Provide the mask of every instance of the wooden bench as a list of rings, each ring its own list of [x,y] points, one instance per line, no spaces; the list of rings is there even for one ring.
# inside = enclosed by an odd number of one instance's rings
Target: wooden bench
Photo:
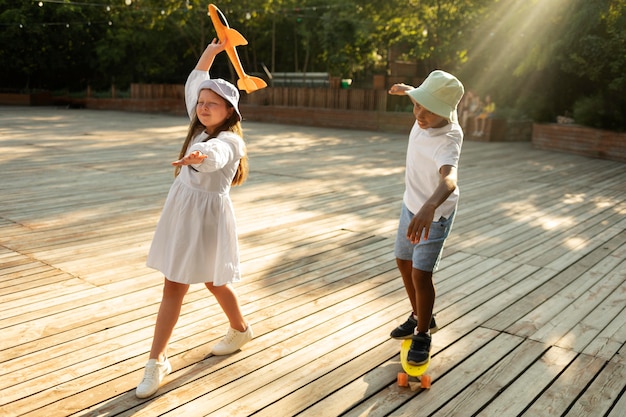
[[[270,85],[273,86],[307,87],[329,87],[330,83],[330,75],[326,72],[275,72],[271,74]]]

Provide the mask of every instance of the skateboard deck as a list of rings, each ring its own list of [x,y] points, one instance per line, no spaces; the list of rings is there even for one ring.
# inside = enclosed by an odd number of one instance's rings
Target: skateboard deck
[[[398,385],[403,386],[409,386],[409,376],[419,378],[421,387],[426,389],[430,388],[431,382],[431,377],[425,374],[425,373],[430,363],[430,355],[427,362],[421,365],[413,365],[408,362],[407,358],[412,340],[410,339],[406,339],[402,342],[400,355],[401,363],[404,373],[398,373]]]

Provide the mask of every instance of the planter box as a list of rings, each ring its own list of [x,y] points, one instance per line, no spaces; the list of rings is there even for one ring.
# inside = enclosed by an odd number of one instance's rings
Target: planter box
[[[474,125],[474,120],[468,120],[468,123],[464,130],[464,134],[467,139],[475,141],[504,141],[506,136],[507,121],[504,119],[489,118],[485,120],[483,135],[473,135],[476,128]]]
[[[239,106],[245,120],[273,123],[351,129],[402,133],[408,135],[415,120],[413,113],[401,112],[386,112],[331,109],[281,106],[260,106],[243,104]]]
[[[0,94],[0,105],[12,105],[35,106],[44,106],[53,104],[52,94],[48,92],[39,92],[41,93],[25,94],[18,94],[4,93]]]
[[[626,133],[615,132],[597,129],[571,124],[533,124],[532,142],[535,148],[539,149],[566,152],[590,157],[617,161],[622,162],[626,162]]]
[[[484,134],[480,136],[474,135],[474,119],[467,120],[467,125],[464,130],[465,136],[468,140],[476,141],[499,142],[511,142],[530,141],[532,136],[532,129],[533,123],[530,121],[509,121],[505,119],[493,118],[485,119],[485,125]]]

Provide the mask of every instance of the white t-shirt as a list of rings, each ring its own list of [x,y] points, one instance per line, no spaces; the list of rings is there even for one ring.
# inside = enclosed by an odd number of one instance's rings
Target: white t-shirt
[[[456,123],[448,123],[445,127],[421,129],[416,121],[410,133],[406,160],[405,187],[406,185],[403,201],[411,213],[417,213],[428,199],[432,196],[440,181],[440,168],[444,165],[450,165],[458,168],[463,138],[462,128]],[[456,208],[459,196],[459,190],[458,186],[443,204],[436,208],[434,222],[443,217],[448,218]]]

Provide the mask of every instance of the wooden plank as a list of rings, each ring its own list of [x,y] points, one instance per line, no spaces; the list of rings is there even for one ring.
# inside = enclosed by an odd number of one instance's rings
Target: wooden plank
[[[305,292],[300,291],[301,294],[305,294],[308,299],[316,293],[312,291],[303,291]],[[91,381],[97,380],[95,376],[93,375],[86,374],[86,377],[91,378]],[[341,285],[349,285],[349,281],[344,279],[344,280],[340,281]],[[278,314],[278,309],[275,307],[271,309],[273,315]],[[374,285],[377,281],[371,281],[369,285]],[[29,401],[34,401],[33,397],[29,397]],[[46,398],[47,401],[50,394],[48,392]],[[146,349],[148,346],[148,344],[144,342]],[[15,387],[16,390],[22,387]],[[258,331],[255,326],[255,331],[259,332]],[[184,323],[182,327],[184,331]],[[215,335],[212,337],[214,338],[217,336]],[[174,341],[173,345],[176,345]],[[367,265],[364,266],[367,267]],[[299,297],[302,298],[304,297]]]
[[[508,306],[495,317],[485,324],[494,328],[501,328],[506,324],[511,325],[519,319],[569,285],[586,272],[595,264],[599,261],[604,258],[605,252],[602,248],[598,248],[576,263],[558,272],[552,278],[543,280],[546,281],[539,287],[514,303]],[[543,270],[544,275],[548,270]]]
[[[173,382],[164,388],[165,392],[176,389],[176,395],[161,396],[142,405],[135,410],[129,410],[129,414],[140,411],[149,415],[184,405],[195,399],[202,403],[202,393],[209,392],[215,394],[219,389],[223,394],[221,401],[227,401],[228,396],[242,395],[264,385],[259,381],[287,374],[299,365],[298,356],[314,350],[320,353],[341,344],[339,340],[349,341],[354,326],[369,326],[375,322],[378,312],[368,302],[372,299],[370,293],[364,293],[356,299],[346,299],[338,303],[338,294],[330,294],[324,297],[327,303],[326,308],[317,314],[301,314],[296,310],[278,312],[262,323],[256,324],[252,321],[258,336],[254,338],[255,343],[238,354],[227,358],[210,357],[194,367],[192,380],[181,378],[189,371],[182,369],[180,373],[175,372],[169,379]],[[132,398],[125,404],[113,404],[123,406],[117,411],[109,407],[98,407],[98,411],[117,412],[137,405],[136,399]],[[260,380],[245,377],[258,367],[258,359],[266,365],[255,374]],[[243,382],[241,378],[246,378],[248,390],[242,391],[233,388]],[[396,282],[392,300],[396,300],[403,295]],[[320,298],[319,303],[321,308],[325,308],[325,304]],[[326,333],[325,329],[334,329],[335,333]],[[269,372],[268,367],[275,368],[277,373]],[[215,405],[206,407],[204,412],[208,412]],[[358,307],[358,299],[366,303]],[[192,407],[185,412],[194,413]],[[301,310],[305,312],[307,308],[304,304]],[[295,323],[292,317],[300,317]],[[343,292],[350,294],[349,287]]]
[[[453,323],[460,335],[478,326],[482,326],[502,331],[517,319],[515,312],[510,306],[517,308],[526,305],[523,301],[528,294],[532,293],[542,286],[546,280],[553,277],[553,271],[536,270],[532,267],[524,266],[515,270],[513,274],[509,274],[511,278],[496,281],[493,286],[487,287],[480,291],[476,292],[464,303],[459,303],[451,307],[452,311],[461,308],[458,314],[459,318]],[[510,315],[504,315],[501,311],[507,311]],[[448,313],[444,310],[441,314]]]
[[[605,416],[608,417],[619,417],[623,415],[624,411],[625,409],[626,411],[626,396],[622,394],[620,394],[618,398],[610,412]]]
[[[533,415],[539,415],[547,417],[567,415],[567,412],[571,406],[585,390],[587,386],[597,375],[605,364],[604,360],[585,355],[579,355],[563,373],[559,375],[555,382],[548,387],[532,404],[523,414],[530,416]],[[593,413],[598,412],[595,409]]]
[[[626,310],[623,306],[622,310],[602,330],[594,339],[590,341],[583,351],[583,353],[602,358],[606,361],[613,360],[620,357],[619,352],[624,349],[624,340],[626,340]],[[600,309],[597,314],[594,310],[594,316],[602,311]],[[614,356],[617,352],[618,356]]]
[[[485,407],[481,409],[477,416],[512,415],[518,415],[524,411],[531,402],[551,384],[556,377],[572,362],[576,355],[574,352],[554,347],[552,347],[508,386],[492,401]]]
[[[255,414],[262,416],[291,415],[338,415],[360,401],[364,395],[364,391],[373,394],[394,379],[398,371],[401,367],[397,359],[398,341],[387,339],[383,343],[355,357],[352,361],[346,362],[305,385],[297,378],[290,381],[291,385],[287,387],[289,392],[281,396],[279,400],[272,403],[263,408]],[[356,377],[361,383],[359,388],[352,386]],[[382,364],[377,371],[372,371],[372,364]],[[342,395],[333,395],[340,389]],[[259,408],[250,403],[249,408]],[[315,407],[323,401],[323,407]],[[351,385],[351,389],[345,389],[346,385]],[[334,399],[327,398],[330,394]],[[376,377],[372,377],[375,372]]]
[[[612,409],[616,410],[615,406],[618,398],[622,396],[624,388],[624,382],[626,379],[626,366],[613,362],[609,362],[607,365],[593,381],[587,390],[578,398],[566,415],[569,417],[582,417],[592,415],[604,415]],[[623,413],[624,409],[622,408],[616,411]]]
[[[621,286],[625,280],[624,274],[617,273],[611,274],[595,273],[594,267],[580,276],[569,285],[558,292],[510,327],[509,331],[522,336],[529,336],[536,340],[556,342],[563,334],[567,332],[588,314],[606,297]],[[610,257],[602,259],[601,263],[608,259],[614,267],[619,260]]]
[[[603,285],[593,289],[594,293],[577,300],[572,306],[576,313],[568,309],[572,313],[568,318],[562,317],[562,321],[571,323],[572,316],[578,318],[573,327],[563,334],[561,339],[554,345],[573,350],[577,352],[582,352],[586,350],[586,346],[598,338],[605,328],[607,322],[619,317],[626,305],[625,277],[623,271],[626,266],[623,262],[621,268],[607,275]],[[609,295],[601,293],[611,282],[615,282],[616,278],[621,278],[615,288],[611,289]],[[611,357],[617,352],[617,348],[611,352],[608,345],[605,345],[603,357]],[[588,313],[581,316],[582,311]],[[597,296],[595,301],[592,297]],[[600,303],[596,300],[600,298]]]
[[[513,259],[517,260],[519,262],[528,262],[541,266],[541,256],[552,248],[560,246],[570,236],[577,232],[587,229],[589,224],[584,222],[582,218],[577,220],[582,222],[568,229],[567,235],[564,236],[554,231],[549,239],[542,238],[542,243],[521,253],[517,253]],[[559,259],[560,264],[547,264],[545,265],[557,270],[563,269],[564,259]],[[619,232],[617,229],[609,232],[613,235]],[[571,253],[577,258],[583,257],[573,252]],[[600,241],[605,237],[599,237],[594,240],[602,242]],[[599,244],[599,243],[590,247],[594,250]],[[592,222],[597,224],[597,220],[592,218]],[[589,252],[583,252],[582,255],[585,255]],[[571,249],[576,249],[576,247],[572,247]]]
[[[311,385],[316,382],[315,386],[319,386],[319,381],[332,380],[335,388],[339,388],[341,381],[327,376],[336,370],[336,364],[348,354],[359,358],[378,346],[372,347],[369,340],[385,340],[393,322],[389,322],[388,326],[377,326],[360,338],[352,340],[325,355],[320,355],[319,349],[311,360],[311,369],[300,368],[298,358],[288,359],[296,366],[279,378],[272,366],[262,371],[272,372],[271,380],[264,384],[258,389],[249,394],[239,393],[228,405],[215,410],[212,415],[248,415],[259,409],[273,404],[299,388],[304,389],[309,395],[309,402],[315,391]],[[363,372],[365,364],[361,363],[361,368],[355,367],[355,363],[349,362],[343,371],[351,378],[355,371]],[[389,318],[394,319],[399,312],[396,306],[395,311],[391,311]],[[321,342],[338,346],[330,340],[325,340]],[[308,356],[306,352],[298,352],[299,357]],[[300,409],[307,402],[300,402],[299,407]],[[321,387],[325,390],[330,386],[326,384]],[[378,313],[376,320],[383,317]],[[397,341],[395,347],[396,355],[398,348]],[[194,403],[189,403],[190,407],[194,408]],[[316,394],[313,398],[319,398]],[[241,384],[247,382],[242,380]]]
[[[483,240],[480,246],[481,253],[490,256],[496,256],[504,258],[518,256],[529,250],[537,251],[538,246],[542,246],[538,242],[538,238],[542,241],[550,235],[555,237],[554,242],[563,242],[571,236],[575,235],[576,230],[571,229],[574,225],[578,225],[578,230],[584,231],[585,235],[590,233],[582,227],[591,227],[599,222],[595,216],[588,221],[574,218],[579,213],[588,213],[594,209],[595,205],[581,205],[563,212],[557,212],[558,204],[529,218],[523,218],[513,222],[518,227],[499,228],[494,232],[485,226],[485,232],[490,234],[489,240]],[[557,259],[562,254],[569,250],[563,244],[545,245],[545,251],[533,260],[533,264],[540,265],[548,265],[550,261]],[[563,228],[568,228],[567,232],[563,233]],[[553,250],[559,247],[559,251]],[[619,216],[615,216],[616,221]]]
[[[446,395],[427,396],[422,399],[419,395],[388,415],[414,416],[417,409],[421,413],[432,415],[441,415],[467,414],[476,409],[476,405],[481,404],[488,400],[498,388],[503,389],[506,379],[519,372],[520,366],[535,357],[536,353],[531,349],[525,350],[521,345],[522,339],[513,336],[500,334],[487,345],[477,352],[471,352],[461,363],[440,379],[434,382],[433,388]],[[505,361],[511,365],[508,370],[509,375],[505,377],[498,372],[491,372],[492,368],[498,367],[500,361]],[[509,362],[509,356],[515,356],[518,362],[514,365]],[[521,355],[521,351],[525,351],[526,356]],[[538,345],[533,347],[538,350]]]
[[[347,272],[344,265],[348,263],[334,262],[332,260],[321,264],[318,269],[313,268],[308,272],[314,276],[321,277],[330,271],[337,270]],[[198,300],[202,300],[202,290],[198,291],[197,290],[191,292],[186,298],[188,305],[188,311],[191,313],[196,310],[192,308]],[[292,281],[285,280],[283,285],[274,285],[267,288],[272,288],[272,290],[284,296],[288,296],[288,286],[295,286]],[[251,283],[252,284],[241,286],[239,293],[240,298],[245,302],[248,299],[247,294],[257,288],[257,284]],[[367,268],[375,264],[375,257],[373,263],[372,261],[361,263],[360,268]],[[359,248],[353,245],[351,253],[356,256],[359,252]],[[371,248],[364,252],[369,256],[373,256],[374,252],[371,252]],[[314,289],[311,285],[312,281],[309,281],[307,291],[311,291]],[[158,300],[156,293],[160,290],[156,287],[155,292],[154,301]],[[280,282],[280,275],[277,275],[275,283]],[[116,314],[121,314],[124,312],[119,310],[114,312]],[[76,305],[72,303],[67,307],[76,307]],[[159,285],[161,281],[155,281],[155,285]],[[287,275],[294,273],[289,271],[284,274]],[[134,294],[138,296],[142,296],[141,292]],[[136,303],[130,302],[130,307]],[[67,333],[69,329],[63,333],[70,335],[72,335]],[[301,285],[298,289],[304,290]],[[64,317],[60,321],[65,322]],[[271,283],[267,282],[264,284],[268,285]],[[196,308],[201,308],[204,306],[202,305]],[[376,271],[378,269],[372,269],[372,271]],[[107,318],[102,319],[107,321]],[[183,318],[185,313],[183,312]]]
[[[21,271],[14,274],[0,285],[0,292],[2,299],[8,301],[17,298],[21,298],[19,291],[33,291],[33,294],[45,291],[45,286],[57,282],[62,281],[67,279],[67,275],[44,264],[30,265],[34,267],[25,270],[20,276]],[[24,298],[24,302],[29,301]]]
[[[74,298],[74,293],[83,290],[91,290],[92,286],[77,278],[65,276],[63,280],[24,291],[16,291],[11,294],[11,297],[0,297],[0,311],[6,310],[5,317],[16,316],[27,312],[32,309],[40,309],[50,307],[62,303],[65,298]]]
[[[251,179],[231,192],[237,214],[244,280],[235,285],[246,317],[252,323],[257,337],[239,353],[217,358],[208,353],[229,324],[214,300],[202,286],[191,287],[168,351],[174,370],[154,399],[138,400],[134,395],[150,346],[163,277],[145,266],[145,256],[173,175],[168,162],[176,156],[188,121],[182,117],[35,108],[0,110],[0,159],[6,174],[0,188],[7,204],[0,206],[0,305],[3,336],[0,346],[0,408],[7,415],[177,415],[187,409],[188,414],[325,415],[414,415],[417,409],[427,415],[537,415],[588,415],[592,404],[604,415],[615,417],[623,408],[626,379],[623,374],[626,333],[624,299],[626,166],[617,163],[537,150],[529,143],[464,143],[461,171],[461,205],[435,281],[438,293],[435,309],[441,330],[433,338],[433,390],[414,392],[396,387],[399,342],[388,339],[389,330],[405,319],[410,307],[392,254],[402,194],[407,133],[397,134],[246,123],[246,136],[251,158]]]
[[[512,259],[521,262],[533,263],[538,266],[548,266],[551,261],[557,259],[564,261],[558,256],[568,253],[581,257],[563,244],[569,237],[581,232],[594,236],[593,230],[589,230],[590,225],[598,225],[599,221],[594,216],[598,214],[598,205],[594,203],[576,207],[574,211],[565,204],[566,212],[551,211],[559,209],[559,205],[555,205],[547,211],[538,212],[531,204],[517,202],[516,206],[527,206],[524,212],[517,221],[507,223],[498,227],[493,228],[493,220],[483,227],[484,231],[477,227],[473,233],[476,237],[464,240],[461,247],[466,251],[473,247],[490,255]],[[555,269],[562,269],[563,265],[549,265]],[[558,255],[554,257],[555,247],[558,251]],[[599,211],[612,212],[603,208]],[[561,227],[568,228],[565,233]],[[573,217],[578,212],[580,217]],[[541,240],[537,240],[537,236],[541,236]]]
[[[519,344],[520,340],[514,337],[504,337],[500,340],[504,348],[500,350],[497,357],[493,357],[494,349],[497,344],[492,343],[495,334],[483,329],[478,329],[471,335],[457,342],[464,347],[465,355],[459,356],[460,351],[456,349],[447,349],[443,351],[444,361],[444,366],[439,366],[429,371],[433,378],[433,388],[437,390],[437,383],[453,391],[448,394],[446,390],[438,391],[444,394],[439,397],[435,395],[435,391],[423,391],[416,393],[398,388],[394,380],[392,385],[361,402],[343,415],[351,417],[364,416],[378,417],[407,412],[410,416],[415,416],[415,410],[423,407],[430,408],[424,411],[425,416],[456,396],[463,386],[468,385],[479,375],[491,365],[498,360],[501,353]],[[454,376],[448,376],[456,373],[457,368],[460,372]],[[436,355],[432,360],[438,360]],[[469,375],[463,371],[469,371]],[[472,358],[465,362],[468,357]]]

